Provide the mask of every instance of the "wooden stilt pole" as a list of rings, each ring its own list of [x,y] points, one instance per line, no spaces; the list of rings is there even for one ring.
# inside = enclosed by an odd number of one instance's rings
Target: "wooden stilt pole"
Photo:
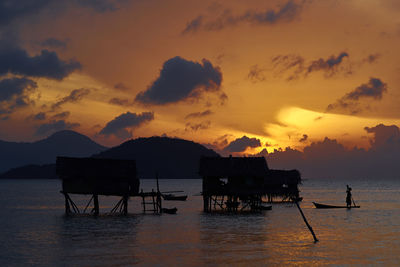
[[[83,211],[84,214],[91,203],[92,199],[93,201],[93,195],[87,204],[84,210]]]
[[[65,198],[65,211],[66,215],[70,215],[71,211],[69,202],[69,198],[67,193],[63,193]]]
[[[203,196],[203,210],[204,212],[208,212],[208,196],[204,195]]]
[[[123,206],[124,206],[123,210],[123,214],[126,215],[128,214],[128,196],[125,195],[123,198]]]
[[[302,210],[299,205],[297,200],[296,199],[295,203],[297,207],[301,214],[304,221],[311,233],[314,239],[314,243],[318,242],[319,241],[316,236],[312,228],[308,222]]]
[[[162,213],[162,206],[161,193],[159,187],[159,181],[158,172],[156,172],[157,194],[156,198],[157,204],[156,202],[157,209],[157,213]]]
[[[99,208],[98,195],[96,194],[93,195],[94,205],[94,209],[93,209],[94,211],[94,215],[99,215]]]
[[[152,197],[153,211],[155,214],[157,212],[155,198],[155,193],[153,189],[152,190]]]

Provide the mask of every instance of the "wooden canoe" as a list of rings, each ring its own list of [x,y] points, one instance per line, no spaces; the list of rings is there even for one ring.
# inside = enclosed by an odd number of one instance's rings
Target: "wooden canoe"
[[[176,214],[177,210],[177,208],[175,207],[173,208],[162,208],[162,213],[172,214]]]
[[[187,197],[187,195],[178,196],[171,194],[162,194],[163,199],[167,201],[186,201]]]
[[[313,202],[313,203],[317,209],[323,209],[340,208],[349,208],[347,209],[356,208],[360,208],[360,206],[349,206],[351,207],[344,206],[332,205],[324,204]]]

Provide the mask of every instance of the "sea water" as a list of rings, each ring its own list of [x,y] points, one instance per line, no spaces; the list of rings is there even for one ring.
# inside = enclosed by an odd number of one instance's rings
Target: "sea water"
[[[181,190],[189,196],[186,202],[163,201],[163,207],[178,207],[177,215],[143,215],[139,198],[129,199],[129,216],[64,216],[64,198],[59,192],[62,184],[57,180],[0,180],[0,266],[221,266],[236,265],[240,266],[325,265],[390,265],[395,266],[400,264],[400,180],[320,180],[304,180],[300,188],[303,199],[301,207],[308,221],[314,230],[319,242],[315,243],[296,206],[292,204],[273,204],[272,210],[257,214],[206,214],[202,212],[201,180],[160,180],[161,191]],[[312,201],[329,204],[345,205],[346,183],[353,188],[353,197],[360,209],[336,209],[320,210],[313,207]],[[101,213],[110,211],[119,199],[115,197],[99,197]],[[84,208],[90,196],[70,195],[80,208]],[[156,187],[156,180],[141,180],[141,187],[146,191]]]

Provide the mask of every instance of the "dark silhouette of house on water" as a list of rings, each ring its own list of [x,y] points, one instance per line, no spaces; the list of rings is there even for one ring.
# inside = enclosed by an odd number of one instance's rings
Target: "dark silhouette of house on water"
[[[262,209],[262,202],[263,197],[267,197],[269,202],[278,197],[288,201],[294,199],[299,200],[299,192],[298,185],[301,181],[300,173],[296,170],[270,170],[264,157],[228,157],[201,157],[199,173],[203,178],[202,190],[204,209],[205,213],[214,210],[218,210],[235,211],[247,209],[254,210]]]
[[[119,212],[127,215],[128,205],[128,198],[131,196],[139,196],[139,180],[136,175],[136,164],[134,160],[96,159],[98,158],[81,158],[57,157],[56,166],[56,173],[62,181],[62,192],[65,197],[65,206],[66,214],[75,213],[80,213],[79,209],[72,200],[69,194],[76,194],[93,195],[84,211],[88,208],[93,199],[93,208],[91,213],[99,214],[99,206],[98,195],[113,196],[121,196],[121,199],[110,213]]]

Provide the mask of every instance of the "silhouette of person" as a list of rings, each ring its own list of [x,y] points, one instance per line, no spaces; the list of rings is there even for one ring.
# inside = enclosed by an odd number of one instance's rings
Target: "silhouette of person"
[[[347,188],[346,193],[347,193],[346,200],[346,205],[348,208],[351,207],[352,201],[352,196],[351,192],[352,188],[350,187],[348,186],[350,185],[346,185]]]

